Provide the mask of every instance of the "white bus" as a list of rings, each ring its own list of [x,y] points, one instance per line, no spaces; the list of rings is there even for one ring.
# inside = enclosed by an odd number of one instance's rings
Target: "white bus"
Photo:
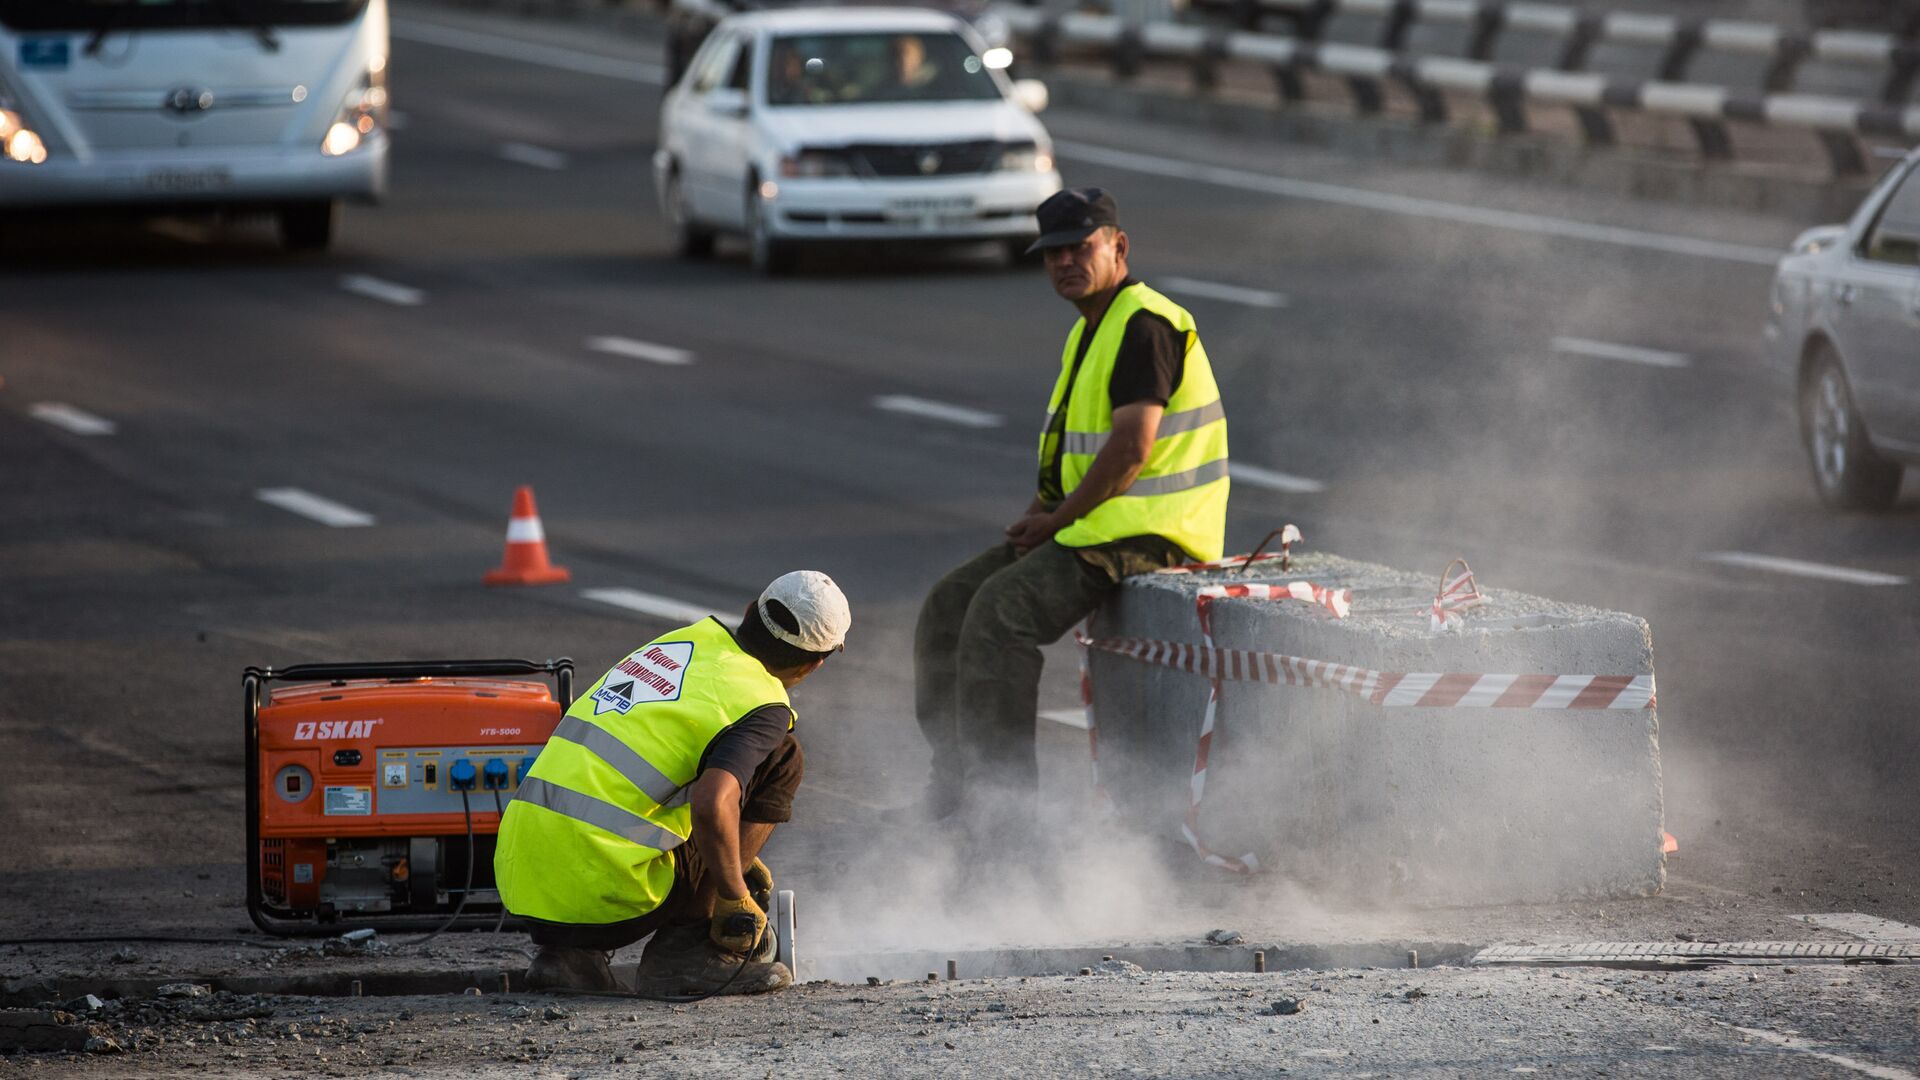
[[[151,212],[271,213],[277,217],[282,241],[290,249],[322,249],[329,243],[341,201],[374,202],[384,193],[388,150],[386,77],[389,52],[387,0],[0,0],[0,221],[63,210],[116,207]]]

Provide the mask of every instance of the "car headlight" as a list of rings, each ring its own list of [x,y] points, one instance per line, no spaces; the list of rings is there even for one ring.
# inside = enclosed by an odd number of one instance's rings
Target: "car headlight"
[[[793,154],[782,157],[780,164],[780,175],[789,178],[821,178],[850,176],[853,172],[851,162],[846,154],[836,151],[813,149],[801,149]]]
[[[1035,144],[1013,144],[1002,149],[1000,163],[1001,171],[1038,172],[1047,172],[1053,168],[1053,160],[1050,152],[1042,149]]]
[[[328,156],[340,156],[357,149],[365,139],[385,123],[388,106],[384,58],[376,58],[357,86],[345,98],[334,122],[330,125],[321,142],[321,152]]]
[[[0,82],[0,157],[9,162],[32,165],[44,163],[48,156],[44,141],[38,133],[29,126],[27,120],[8,87]]]

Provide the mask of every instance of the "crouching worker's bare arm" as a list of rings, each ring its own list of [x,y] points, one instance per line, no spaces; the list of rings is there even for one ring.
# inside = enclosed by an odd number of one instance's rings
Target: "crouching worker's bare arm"
[[[738,779],[726,769],[709,768],[699,775],[690,792],[693,839],[704,861],[704,873],[699,885],[701,901],[711,911],[710,936],[718,946],[742,954],[752,950],[766,929],[766,915],[750,897],[743,873],[774,828],[769,824],[741,822],[743,792]],[[751,924],[738,917],[751,914]]]

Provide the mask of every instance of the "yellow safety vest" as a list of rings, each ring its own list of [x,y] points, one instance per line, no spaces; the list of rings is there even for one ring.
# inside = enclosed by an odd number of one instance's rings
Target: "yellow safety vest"
[[[1216,560],[1223,554],[1225,518],[1229,490],[1227,428],[1217,386],[1191,314],[1144,284],[1136,283],[1118,291],[1102,318],[1075,377],[1072,368],[1086,322],[1081,318],[1068,335],[1040,446],[1040,466],[1045,470],[1055,448],[1049,434],[1059,410],[1066,409],[1061,470],[1062,490],[1069,495],[1079,484],[1112,432],[1111,375],[1127,322],[1136,312],[1145,311],[1165,318],[1187,338],[1183,376],[1165,410],[1147,461],[1130,488],[1058,532],[1054,539],[1068,547],[1085,547],[1149,533],[1170,539],[1198,561]]]
[[[660,637],[631,653],[573,703],[508,804],[500,824],[494,864],[501,899],[511,913],[561,923],[604,924],[639,917],[657,908],[669,895],[675,874],[671,852],[691,836],[690,788],[708,744],[727,727],[770,703],[792,708],[784,685],[741,648],[725,626],[711,618]]]

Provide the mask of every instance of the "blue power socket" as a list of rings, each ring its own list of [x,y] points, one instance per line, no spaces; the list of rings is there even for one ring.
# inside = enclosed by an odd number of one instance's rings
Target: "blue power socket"
[[[482,786],[488,790],[503,790],[509,787],[509,769],[507,763],[501,758],[495,757],[487,760],[482,769]]]
[[[451,766],[448,773],[450,789],[454,791],[471,791],[475,789],[477,777],[477,770],[470,759],[462,758]]]

